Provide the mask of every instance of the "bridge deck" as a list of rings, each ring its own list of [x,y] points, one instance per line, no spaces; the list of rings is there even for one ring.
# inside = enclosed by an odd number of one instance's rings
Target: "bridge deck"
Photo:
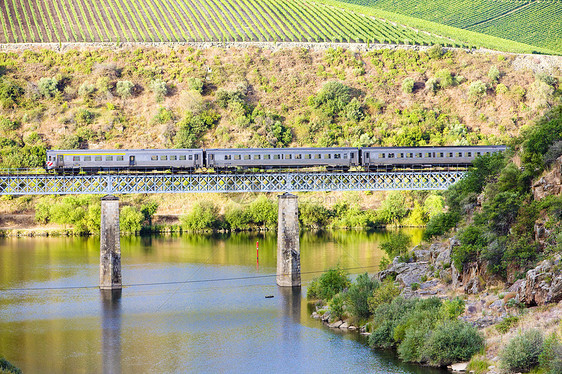
[[[158,193],[265,192],[330,191],[341,191],[422,190],[444,190],[461,178],[465,171],[453,170],[455,171],[411,171],[389,172],[306,172],[282,173],[211,174],[110,174],[65,176],[49,175],[20,175],[0,176],[0,195],[36,195],[59,194],[113,194]]]

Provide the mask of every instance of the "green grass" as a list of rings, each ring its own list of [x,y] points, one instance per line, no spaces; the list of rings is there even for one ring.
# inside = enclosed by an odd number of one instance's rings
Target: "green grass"
[[[459,28],[483,33],[488,35],[511,40],[562,53],[562,2],[558,0],[515,0],[509,1],[487,0],[383,0],[341,0],[341,2],[383,10]]]

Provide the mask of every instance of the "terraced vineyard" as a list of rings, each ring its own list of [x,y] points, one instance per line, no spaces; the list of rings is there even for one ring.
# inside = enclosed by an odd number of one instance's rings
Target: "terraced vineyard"
[[[0,43],[81,42],[134,42],[215,41],[295,41],[334,42],[372,42],[418,44],[425,45],[438,43],[448,45],[460,45],[449,40],[355,13],[306,0],[56,0],[1,0],[0,5]]]
[[[550,49],[555,51],[562,52],[562,0],[424,0],[340,0],[341,2],[368,6],[465,29]]]

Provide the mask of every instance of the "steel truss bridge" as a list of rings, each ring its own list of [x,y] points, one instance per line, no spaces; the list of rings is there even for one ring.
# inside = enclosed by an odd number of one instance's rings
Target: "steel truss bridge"
[[[173,174],[154,173],[136,174],[59,175],[8,175],[0,176],[0,195],[111,194],[160,193],[221,193],[333,191],[432,190],[444,190],[461,178],[466,171],[460,170],[448,170],[434,171],[411,170],[409,171],[377,172],[305,172],[218,174],[213,173]]]

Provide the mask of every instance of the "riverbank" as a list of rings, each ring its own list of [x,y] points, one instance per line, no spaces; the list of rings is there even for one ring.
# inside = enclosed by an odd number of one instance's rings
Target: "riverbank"
[[[354,296],[344,296],[356,285],[352,284],[343,291],[344,306],[333,300],[317,304],[311,318],[320,319],[329,327],[341,331],[359,331],[366,335],[376,334],[370,341],[371,347],[380,347],[385,329],[390,328],[389,344],[396,347],[400,356],[407,361],[416,361],[415,356],[422,363],[427,364],[428,357],[411,355],[406,348],[408,332],[400,329],[409,329],[407,320],[395,323],[394,329],[377,321],[376,316],[379,311],[374,300],[382,298],[380,290],[387,286],[385,302],[391,305],[403,305],[396,300],[436,300],[435,302],[459,306],[455,319],[478,329],[484,340],[483,351],[476,350],[465,360],[468,365],[459,365],[480,374],[484,373],[499,374],[506,365],[505,351],[512,340],[534,330],[539,330],[545,341],[550,337],[561,342],[562,335],[562,274],[560,270],[561,256],[541,262],[535,269],[529,270],[524,278],[510,285],[499,280],[491,282],[477,266],[459,273],[451,263],[451,255],[458,242],[454,238],[445,242],[419,245],[413,248],[408,259],[396,257],[391,265],[386,269],[374,274],[371,279],[379,284],[366,300],[369,304],[370,316],[373,312],[376,318],[368,317],[358,318],[355,309],[352,305]],[[428,322],[418,316],[419,322]],[[409,334],[415,334],[415,328]],[[416,344],[423,345],[423,340]],[[449,364],[459,362],[452,360]]]

